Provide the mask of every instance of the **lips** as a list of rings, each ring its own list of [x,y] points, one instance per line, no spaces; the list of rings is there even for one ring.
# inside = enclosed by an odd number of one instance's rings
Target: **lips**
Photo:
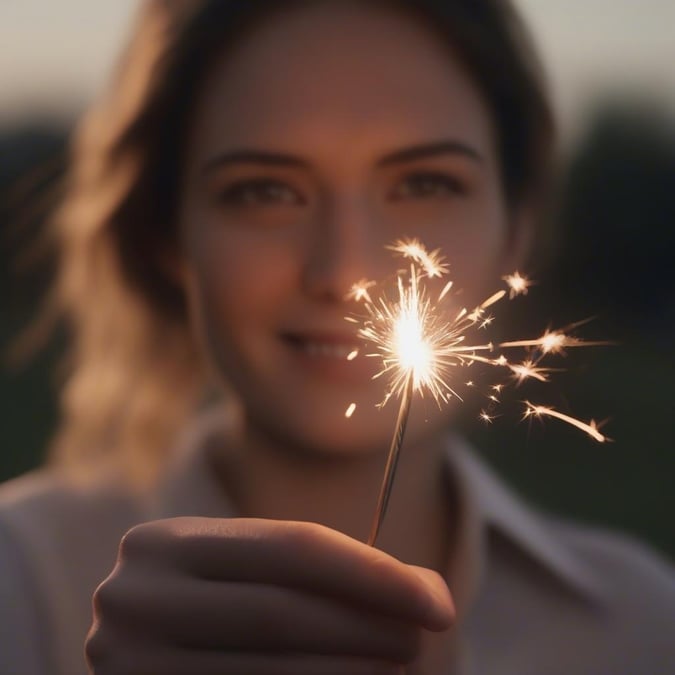
[[[359,347],[354,336],[334,333],[295,333],[283,335],[285,341],[295,349],[311,357],[326,358],[347,361],[352,360]]]
[[[285,343],[290,347],[295,363],[304,370],[322,378],[327,378],[334,383],[341,382],[353,382],[362,385],[373,377],[379,370],[377,359],[364,357],[363,348],[354,334],[339,333],[311,332],[285,333],[283,337]]]

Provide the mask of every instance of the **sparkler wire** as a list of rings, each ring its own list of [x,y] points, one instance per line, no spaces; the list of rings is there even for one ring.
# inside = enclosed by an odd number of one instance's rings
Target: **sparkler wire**
[[[388,456],[377,505],[373,520],[369,537],[367,542],[369,546],[374,546],[387,510],[389,500],[392,490],[398,461],[408,419],[413,391],[413,373],[409,372],[406,383],[402,394],[397,421]]]

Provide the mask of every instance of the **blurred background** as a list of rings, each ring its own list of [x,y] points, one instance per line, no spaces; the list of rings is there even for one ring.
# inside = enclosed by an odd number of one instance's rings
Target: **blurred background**
[[[618,344],[568,354],[545,402],[584,419],[608,420],[603,430],[614,442],[600,445],[554,420],[521,422],[523,398],[543,399],[536,390],[516,391],[490,429],[476,422],[474,409],[462,425],[486,458],[530,500],[545,509],[634,534],[675,558],[675,410],[673,393],[675,322],[675,1],[663,0],[515,0],[529,21],[544,58],[560,120],[562,142],[549,262],[536,270],[537,284],[526,298],[508,305],[520,335],[536,336],[549,326],[562,327],[580,319],[596,317],[579,331],[587,339],[609,339]],[[21,331],[29,325],[49,284],[52,261],[31,262],[31,247],[47,213],[53,189],[65,166],[68,139],[79,113],[103,86],[138,3],[134,0],[94,3],[87,0],[0,0],[0,350],[0,482],[30,469],[41,463],[57,418],[55,365],[66,338],[58,333],[36,357],[21,365],[8,358],[9,346],[21,344]]]

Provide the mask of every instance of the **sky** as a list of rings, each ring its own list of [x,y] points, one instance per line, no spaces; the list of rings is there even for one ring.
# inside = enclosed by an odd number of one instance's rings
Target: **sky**
[[[529,21],[547,66],[556,104],[565,130],[571,133],[599,98],[612,95],[645,96],[660,103],[675,120],[675,0],[514,0]],[[40,111],[43,116],[54,114],[66,119],[72,118],[102,87],[122,44],[139,0],[0,0],[0,122],[22,120]]]

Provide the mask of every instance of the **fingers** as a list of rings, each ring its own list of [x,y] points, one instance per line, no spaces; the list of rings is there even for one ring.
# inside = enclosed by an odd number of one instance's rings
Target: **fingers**
[[[121,548],[121,555],[155,556],[164,552],[186,573],[206,579],[264,583],[303,590],[333,598],[405,621],[415,622],[431,630],[444,630],[450,626],[454,617],[454,610],[448,591],[443,592],[438,582],[384,553],[333,530],[316,524],[248,519],[199,519],[199,526],[195,528],[195,519],[178,518],[140,526],[128,533]]]
[[[108,622],[139,637],[146,635],[150,642],[179,645],[183,647],[239,651],[288,652],[358,656],[398,663],[409,663],[418,655],[421,641],[421,629],[417,626],[354,608],[334,600],[310,595],[301,591],[263,584],[219,582],[183,578],[172,581],[170,597],[166,592],[166,585],[162,578],[150,579],[138,576],[136,580],[125,578],[106,582],[97,593],[98,612],[107,617]]]
[[[447,613],[441,619],[435,627],[428,625],[426,627],[434,631],[442,631],[447,629],[453,622],[455,615],[454,601],[446,582],[436,571],[426,568],[413,565],[409,565],[410,570],[415,573],[426,586],[429,593],[433,595],[439,607],[445,609]]]
[[[453,620],[453,607],[446,585],[436,573],[403,564],[383,552],[324,527],[315,524],[241,519],[182,518],[149,523],[132,529],[123,540],[115,570],[98,588],[94,598],[95,622],[87,642],[87,657],[95,675],[211,673],[222,675],[271,675],[401,673],[401,665],[412,662],[420,652],[423,629],[444,630]]]

